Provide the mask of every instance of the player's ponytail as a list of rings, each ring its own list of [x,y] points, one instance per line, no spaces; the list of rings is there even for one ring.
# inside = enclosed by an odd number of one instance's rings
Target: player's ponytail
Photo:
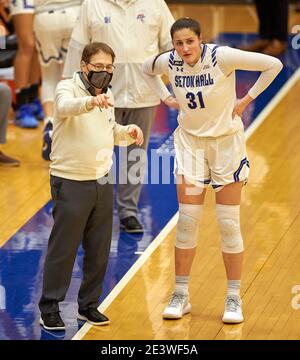
[[[168,50],[160,53],[154,58],[152,65],[152,72],[153,70],[154,72],[155,64],[157,60],[161,55],[166,53],[169,52],[173,51],[175,49],[170,49],[172,50]]]

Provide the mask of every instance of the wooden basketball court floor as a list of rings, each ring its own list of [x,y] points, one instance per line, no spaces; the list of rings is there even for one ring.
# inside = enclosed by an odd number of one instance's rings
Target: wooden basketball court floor
[[[251,168],[249,183],[244,189],[241,210],[241,224],[246,248],[241,291],[245,318],[244,323],[237,325],[224,325],[221,320],[226,284],[218,237],[217,225],[214,212],[214,194],[210,190],[206,199],[204,220],[201,227],[197,253],[191,273],[190,291],[192,312],[181,320],[169,321],[161,319],[161,312],[167,302],[174,283],[174,264],[173,251],[175,235],[176,214],[166,227],[149,246],[134,265],[103,302],[100,307],[111,320],[111,325],[104,327],[92,327],[85,324],[73,339],[153,339],[157,340],[232,339],[300,339],[300,189],[300,135],[299,112],[300,74],[297,70],[292,79],[259,116],[256,123],[248,129],[247,142]],[[31,131],[19,129],[11,125],[8,132],[8,144],[3,147],[3,151],[22,159],[22,166],[18,169],[0,168],[0,246],[4,245],[50,198],[48,182],[48,164],[40,160],[41,128]],[[208,38],[214,38],[219,32],[234,31],[254,32],[256,28],[255,11],[252,6],[191,6],[175,5],[171,7],[175,17],[190,15],[200,18]],[[292,12],[289,21],[300,22]]]

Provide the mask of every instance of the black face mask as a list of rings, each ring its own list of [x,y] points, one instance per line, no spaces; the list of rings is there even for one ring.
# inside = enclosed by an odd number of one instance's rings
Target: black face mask
[[[106,71],[94,72],[96,71],[89,71],[89,72],[87,75],[88,81],[89,79],[90,84],[96,88],[101,89],[106,89],[111,81],[113,74]]]

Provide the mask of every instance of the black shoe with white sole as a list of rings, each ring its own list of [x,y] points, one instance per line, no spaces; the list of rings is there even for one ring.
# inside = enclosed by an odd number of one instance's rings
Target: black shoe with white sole
[[[129,233],[142,233],[144,232],[142,224],[141,224],[135,216],[130,216],[120,220],[120,228],[125,231]]]
[[[96,326],[108,325],[110,322],[110,320],[96,308],[89,308],[86,310],[79,310],[78,313],[78,319],[87,321],[89,323]]]
[[[48,330],[52,330],[56,331],[65,330],[65,325],[61,317],[59,312],[52,312],[54,313],[50,313],[46,314],[42,313],[40,319],[40,323],[44,328]]]

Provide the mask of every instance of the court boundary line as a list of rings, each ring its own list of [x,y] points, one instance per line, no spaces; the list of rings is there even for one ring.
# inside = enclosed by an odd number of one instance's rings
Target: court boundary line
[[[172,231],[176,224],[178,219],[178,211],[175,214],[167,224],[146,249],[139,258],[116,285],[100,305],[97,309],[101,312],[104,312],[112,303],[142,266],[163,241],[168,234]],[[246,142],[262,124],[275,108],[291,89],[296,82],[300,79],[300,68],[298,68],[288,81],[284,84],[278,92],[273,98],[254,120],[245,131]],[[93,326],[86,322],[71,340],[81,340]]]

